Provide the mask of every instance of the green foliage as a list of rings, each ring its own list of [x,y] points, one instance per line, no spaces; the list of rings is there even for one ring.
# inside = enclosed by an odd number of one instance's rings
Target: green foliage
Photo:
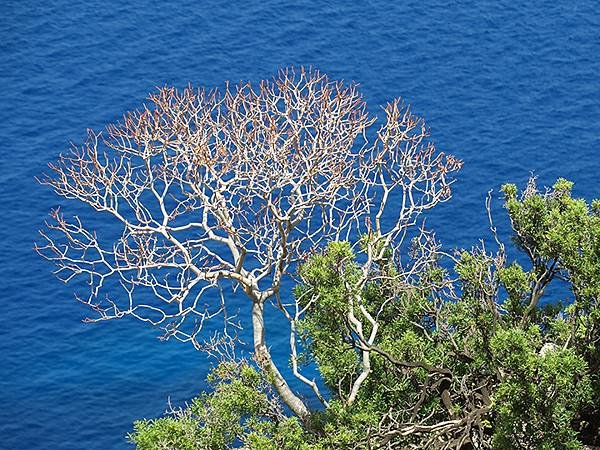
[[[328,246],[328,250],[321,255],[314,255],[310,261],[299,268],[300,276],[310,284],[299,286],[295,293],[302,306],[306,307],[308,302],[317,298],[322,312],[317,316],[313,315],[297,324],[307,350],[304,356],[306,362],[315,361],[319,367],[324,383],[333,388],[357,371],[359,362],[353,347],[346,342],[351,338],[343,321],[348,305],[347,299],[348,293],[348,288],[357,277],[359,269],[354,260],[354,255],[348,242],[333,242]]]
[[[131,439],[140,449],[223,449],[227,448],[316,450],[356,448],[388,448],[581,449],[583,440],[592,443],[600,420],[600,305],[600,203],[572,198],[573,183],[560,178],[549,192],[539,193],[532,180],[521,195],[515,185],[504,185],[505,203],[514,231],[513,240],[524,255],[520,261],[507,261],[502,248],[496,255],[477,248],[456,255],[453,274],[443,267],[436,253],[418,261],[418,255],[403,267],[396,264],[389,249],[382,248],[375,235],[364,236],[356,248],[347,242],[331,242],[322,253],[313,255],[298,269],[302,282],[293,292],[306,314],[296,325],[302,341],[301,365],[315,364],[327,389],[328,407],[312,413],[305,423],[284,413],[263,374],[248,363],[230,363],[219,366],[211,375],[212,391],[194,399],[191,405],[174,416],[136,423]],[[355,322],[360,322],[365,337],[376,331],[369,350],[370,372],[353,400],[350,391],[364,369],[363,353],[366,343],[360,339]],[[570,287],[570,299],[548,297],[548,286],[556,281]],[[380,255],[365,272],[362,260],[374,253]]]
[[[499,268],[497,273],[499,281],[506,290],[508,296],[504,301],[503,305],[507,312],[513,319],[522,315],[526,306],[525,303],[532,278],[517,262],[513,262],[511,265]]]
[[[534,327],[527,332],[520,330],[503,330],[494,337],[491,344],[497,364],[503,374],[493,396],[494,411],[496,412],[494,439],[495,448],[502,449],[526,448],[537,449],[575,449],[581,446],[576,432],[571,425],[578,410],[592,398],[586,362],[571,349],[551,349],[543,356],[532,350],[532,344],[539,344],[540,335],[539,330]]]
[[[130,436],[131,442],[135,443],[137,448],[141,450],[195,450],[199,448],[198,445],[202,438],[200,430],[198,427],[198,422],[192,418],[188,412],[174,417],[169,417],[153,420],[144,420],[135,422],[134,427],[134,433]]]
[[[128,437],[140,450],[162,449],[167,450],[219,450],[241,445],[258,450],[282,449],[287,450],[310,450],[319,448],[305,445],[303,437],[304,431],[297,419],[285,417],[267,382],[257,369],[246,362],[223,362],[213,370],[207,379],[213,391],[199,395],[186,408],[176,411],[170,416],[153,420],[138,421],[134,425],[134,432]]]

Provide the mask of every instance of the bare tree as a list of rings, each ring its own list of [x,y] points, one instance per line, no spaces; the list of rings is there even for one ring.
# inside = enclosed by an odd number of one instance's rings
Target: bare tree
[[[316,383],[300,373],[297,361],[295,322],[303,315],[299,303],[281,297],[282,280],[292,274],[297,263],[328,241],[369,234],[364,283],[374,261],[380,259],[385,249],[399,244],[422,212],[449,198],[453,172],[460,168],[461,162],[434,149],[424,123],[397,99],[385,107],[385,120],[377,131],[370,131],[377,120],[369,115],[356,85],[331,80],[316,70],[282,70],[274,79],[255,85],[245,83],[219,91],[163,88],[149,97],[150,105],[129,114],[102,133],[90,132],[88,140],[50,165],[51,173],[41,180],[61,196],[82,201],[120,225],[119,236],[100,235],[78,217],[68,218],[54,210],[37,251],[58,266],[57,275],[65,281],[84,276],[89,284],[89,293],[79,298],[97,313],[90,321],[106,320],[130,315],[162,328],[166,336],[190,342],[200,350],[219,340],[213,336],[207,345],[198,336],[206,321],[220,316],[225,324],[221,338],[236,339],[230,328],[237,324],[228,312],[227,289],[241,289],[250,301],[255,355],[260,367],[269,374],[279,395],[295,414],[305,418],[310,411],[280,373],[266,343],[265,304],[271,300],[290,321],[290,352],[295,376],[309,385],[324,403]],[[361,344],[362,373],[354,381],[350,403],[370,371],[370,356],[377,332],[377,320],[356,299],[356,313],[348,318]],[[114,297],[116,284],[123,290]]]

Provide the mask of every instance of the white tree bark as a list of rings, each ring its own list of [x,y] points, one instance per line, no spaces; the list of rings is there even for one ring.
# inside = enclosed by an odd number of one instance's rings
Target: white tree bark
[[[273,80],[254,85],[247,83],[217,91],[163,88],[150,96],[150,106],[125,115],[123,121],[109,126],[104,134],[89,132],[89,139],[50,165],[51,173],[40,181],[51,186],[58,195],[83,202],[121,227],[119,236],[103,235],[86,221],[54,211],[37,252],[57,265],[57,275],[65,281],[83,278],[90,292],[77,298],[98,314],[89,320],[106,320],[129,315],[163,328],[165,339],[173,337],[208,350],[221,341],[213,335],[207,344],[200,335],[207,320],[223,319],[222,339],[234,340],[239,320],[228,312],[229,299],[222,290],[241,288],[253,304],[254,350],[283,400],[298,416],[305,417],[309,411],[276,368],[265,342],[263,310],[266,301],[276,297],[280,309],[295,324],[302,316],[295,300],[282,302],[279,297],[282,283],[302,260],[331,240],[347,239],[367,232],[377,236],[368,264],[378,256],[374,253],[402,238],[421,213],[450,197],[451,174],[461,166],[460,161],[436,151],[421,120],[416,118],[397,100],[386,106],[385,120],[372,143],[367,140],[367,130],[375,123],[355,85],[331,80],[317,71],[282,71]],[[322,398],[314,381],[302,376],[294,355],[294,374]],[[296,355],[294,330],[291,326],[290,353]],[[383,229],[383,215],[392,217],[390,228]],[[368,350],[362,357],[367,377]]]

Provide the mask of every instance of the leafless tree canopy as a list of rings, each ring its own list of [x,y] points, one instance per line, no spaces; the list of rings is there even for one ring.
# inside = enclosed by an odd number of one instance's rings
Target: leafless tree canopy
[[[235,320],[227,314],[228,288],[242,289],[251,303],[255,353],[260,365],[273,376],[275,387],[288,406],[301,417],[309,413],[304,403],[290,388],[272,360],[265,340],[264,305],[268,299],[280,308],[291,322],[291,356],[295,362],[294,323],[303,313],[292,300],[279,298],[282,281],[307,254],[332,239],[342,239],[368,232],[372,237],[364,273],[382,248],[398,245],[422,212],[449,198],[453,172],[460,168],[461,161],[437,151],[428,139],[428,129],[397,99],[388,104],[378,130],[369,131],[377,122],[368,112],[357,86],[333,80],[315,70],[283,70],[272,80],[225,87],[224,91],[164,88],[149,96],[149,104],[142,109],[125,115],[123,121],[109,126],[101,133],[90,132],[87,141],[62,155],[42,181],[62,197],[82,201],[121,227],[118,236],[102,236],[78,217],[70,218],[55,210],[36,250],[57,265],[57,276],[66,281],[82,276],[89,284],[89,293],[78,298],[97,313],[90,320],[104,320],[130,315],[163,328],[166,338],[173,337],[210,350],[220,338],[198,338],[203,326],[209,318],[224,317],[224,337]],[[363,377],[368,376],[371,336],[364,336]],[[314,382],[305,378],[294,363],[294,373],[320,394]],[[354,322],[357,330],[361,329],[360,320],[371,320],[363,314]],[[114,285],[123,289],[117,296]]]

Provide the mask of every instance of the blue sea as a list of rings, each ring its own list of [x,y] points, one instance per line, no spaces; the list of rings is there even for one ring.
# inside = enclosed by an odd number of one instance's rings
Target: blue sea
[[[451,201],[435,210],[429,222],[448,249],[472,246],[481,237],[489,237],[485,207],[486,193],[507,181],[524,184],[533,171],[542,186],[562,176],[575,182],[575,194],[589,199],[600,197],[600,8],[592,0],[548,1],[483,0],[471,1],[284,1],[236,2],[200,1],[123,2],[90,0],[2,1],[0,20],[0,374],[0,449],[131,449],[125,438],[134,419],[161,416],[169,398],[178,405],[200,391],[211,361],[185,344],[158,341],[156,331],[131,319],[83,325],[88,310],[73,299],[73,288],[54,279],[51,267],[31,250],[50,209],[61,205],[69,214],[86,211],[58,197],[34,180],[71,142],[80,143],[88,128],[98,130],[140,105],[158,85],[221,87],[225,81],[259,80],[273,76],[279,68],[302,65],[317,67],[333,78],[359,82],[373,113],[381,113],[380,105],[400,96],[428,123],[438,147],[465,160]],[[270,342],[275,356],[283,366],[287,355],[284,337],[275,335]],[[498,199],[494,207],[500,230],[508,242],[507,223]]]

